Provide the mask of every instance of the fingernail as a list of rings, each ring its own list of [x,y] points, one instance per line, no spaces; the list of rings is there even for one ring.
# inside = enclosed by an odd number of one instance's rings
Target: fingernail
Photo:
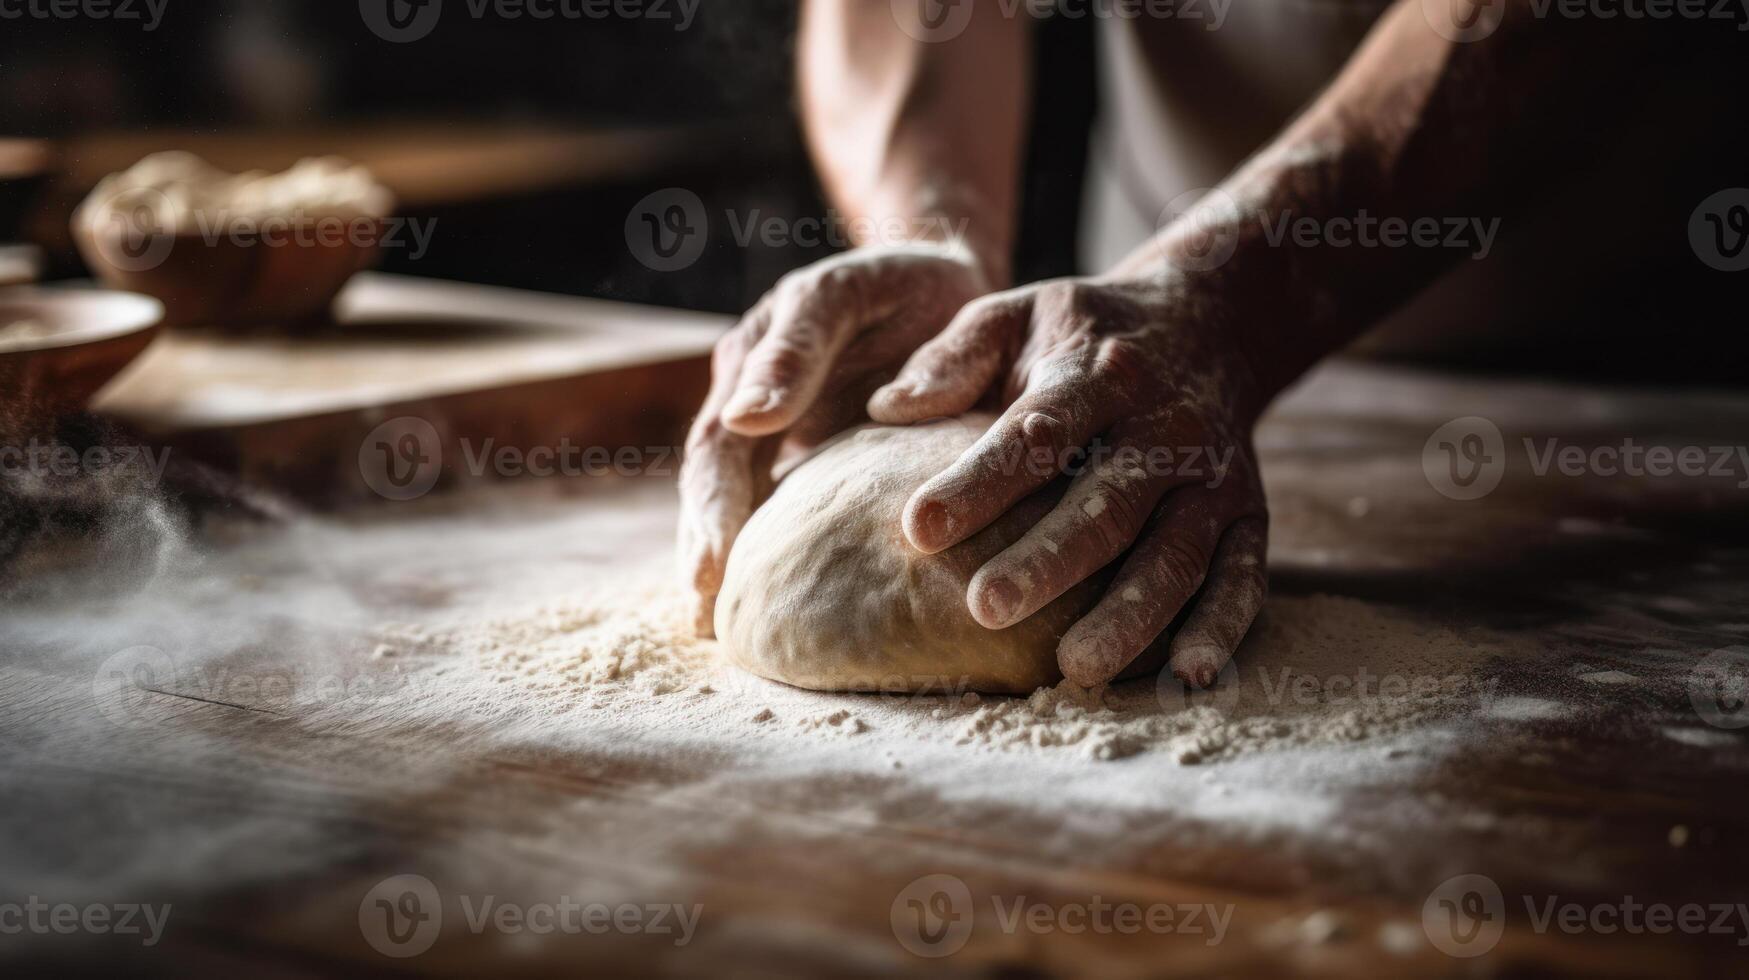
[[[1067,678],[1084,687],[1094,686],[1099,682],[1092,679],[1102,676],[1108,656],[1104,643],[1097,639],[1083,638],[1066,645],[1061,655],[1059,665]]]
[[[763,386],[755,385],[743,388],[733,397],[725,407],[723,414],[727,417],[738,417],[763,414],[775,407],[778,400],[778,393]]]
[[[911,379],[898,378],[881,388],[881,394],[890,399],[906,400],[915,398],[921,392],[921,386]]]
[[[987,625],[997,628],[1004,628],[1012,623],[1016,613],[1020,608],[1023,597],[1018,587],[1005,578],[994,578],[986,584],[980,592],[979,603],[984,614],[980,619]]]
[[[946,505],[936,500],[927,500],[911,509],[907,522],[907,535],[915,546],[928,554],[944,549],[952,539],[956,524]]]
[[[1212,686],[1217,678],[1219,670],[1218,665],[1224,657],[1218,647],[1209,646],[1186,649],[1173,658],[1174,666],[1173,673],[1186,683],[1200,689],[1206,689]]]

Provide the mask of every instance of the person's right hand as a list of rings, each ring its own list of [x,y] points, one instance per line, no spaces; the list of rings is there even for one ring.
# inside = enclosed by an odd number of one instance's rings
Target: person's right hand
[[[772,465],[785,444],[807,448],[865,420],[868,396],[891,380],[917,347],[943,330],[964,304],[999,287],[965,245],[952,243],[859,248],[789,273],[714,348],[711,391],[688,436],[681,475],[680,562],[694,595],[694,618],[699,635],[712,636],[714,609],[730,547],[755,508],[772,492]]]

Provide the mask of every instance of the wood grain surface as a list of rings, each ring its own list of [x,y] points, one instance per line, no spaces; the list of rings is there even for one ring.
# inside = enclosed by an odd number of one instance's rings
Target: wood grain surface
[[[849,771],[790,780],[757,779],[757,751],[730,743],[657,751],[656,732],[627,727],[617,739],[581,738],[561,727],[471,722],[465,705],[310,700],[264,690],[218,702],[159,678],[123,717],[104,709],[105,664],[140,643],[245,675],[402,682],[400,661],[361,657],[361,623],[438,614],[464,597],[531,595],[586,575],[616,577],[665,561],[675,513],[671,478],[512,482],[339,514],[317,525],[209,530],[176,580],[129,595],[79,596],[90,570],[71,569],[0,616],[0,901],[171,902],[171,927],[157,947],[87,935],[0,935],[0,954],[25,968],[117,967],[158,974],[245,969],[255,975],[877,976],[1712,975],[1741,968],[1746,928],[1696,935],[1536,928],[1523,903],[1743,903],[1749,850],[1743,730],[1702,725],[1685,696],[1619,685],[1586,690],[1587,717],[1481,721],[1410,778],[1349,786],[1321,827],[1259,832],[1238,817],[1185,812],[1167,795],[1138,807],[1134,781],[1162,771],[1128,760],[1086,773],[1111,791],[1069,820],[1012,802],[966,800],[929,788],[925,773]],[[1673,445],[1734,445],[1749,428],[1749,399],[1734,395],[1621,392],[1435,377],[1340,366],[1327,369],[1273,413],[1260,437],[1274,515],[1272,562],[1277,596],[1344,595],[1444,619],[1581,644],[1589,667],[1644,674],[1679,653],[1743,643],[1742,600],[1749,595],[1749,500],[1734,480],[1540,476],[1517,447],[1496,492],[1462,503],[1433,492],[1425,465],[1429,436],[1450,419],[1485,414],[1516,448],[1521,437],[1591,447],[1634,439]],[[468,926],[456,896],[535,904],[563,897],[701,906],[691,941],[649,934],[564,935]],[[1213,906],[1232,914],[1222,941],[1186,932],[1122,934],[1000,928],[988,903],[1006,895],[1058,909],[1101,902]],[[1504,934],[1479,957],[1451,958],[1431,945],[1423,908],[1458,874],[1485,875],[1503,893]],[[370,946],[373,888],[400,874],[419,874],[450,899],[435,946],[413,958],[388,958]],[[963,948],[938,959],[905,947],[905,889],[927,875],[952,875],[981,907]],[[1571,665],[1503,665],[1509,695],[1547,695]],[[1011,759],[1021,790],[1047,800],[1060,788]],[[1287,787],[1323,778],[1288,754],[1278,770]],[[1676,726],[1706,737],[1687,744],[1659,734]]]
[[[406,277],[366,273],[356,278],[337,300],[334,323],[280,330],[197,328],[172,329],[95,401],[94,411],[124,423],[153,441],[293,495],[326,500],[370,498],[359,471],[359,448],[386,419],[414,418],[432,427],[445,482],[492,477],[464,465],[494,438],[498,446],[604,446],[676,444],[708,384],[708,351],[729,323],[725,317]]]

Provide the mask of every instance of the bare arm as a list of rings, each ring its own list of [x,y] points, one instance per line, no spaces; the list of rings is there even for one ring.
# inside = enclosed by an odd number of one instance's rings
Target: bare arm
[[[1498,0],[1505,17],[1491,36],[1468,42],[1450,40],[1431,25],[1421,0],[1398,0],[1328,90],[1272,144],[1162,233],[1105,275],[1024,286],[973,302],[870,401],[872,416],[895,425],[967,410],[993,391],[1008,410],[967,454],[916,491],[905,512],[905,532],[915,547],[933,553],[966,539],[1058,473],[1056,468],[1004,465],[1009,459],[1062,459],[1063,448],[1102,444],[1111,450],[1074,474],[1061,504],[973,577],[966,600],[974,618],[993,630],[1010,626],[1114,561],[1117,572],[1102,601],[1064,635],[1057,656],[1065,676],[1089,687],[1109,680],[1164,635],[1174,674],[1200,687],[1214,681],[1264,602],[1267,514],[1250,435],[1267,401],[1319,359],[1346,343],[1465,254],[1434,242],[1370,248],[1330,247],[1329,228],[1367,215],[1404,221],[1465,217],[1509,221],[1614,130],[1601,124],[1637,72],[1672,51],[1669,32],[1643,22],[1537,18],[1531,0]],[[1284,217],[1324,228],[1325,241],[1302,245],[1279,234]],[[1468,0],[1451,0],[1460,15],[1493,16]],[[1227,461],[1194,473],[1179,463],[1194,459]]]
[[[1719,36],[1719,27],[1547,16],[1537,16],[1532,0],[1498,0],[1493,11],[1470,0],[1449,0],[1453,18],[1482,28],[1472,40],[1452,40],[1451,21],[1436,29],[1430,19],[1442,5],[1400,0],[1380,21],[1331,86],[1282,134],[1223,184],[1219,193],[1120,264],[1112,276],[1157,276],[1169,264],[1215,244],[1232,250],[1231,259],[1199,274],[1220,302],[1257,367],[1264,397],[1275,394],[1324,356],[1342,347],[1468,254],[1466,249],[1423,244],[1381,248],[1298,247],[1278,237],[1284,222],[1306,219],[1320,227],[1359,216],[1439,223],[1458,220],[1509,224],[1533,201],[1618,135],[1611,123],[1631,93],[1630,79],[1680,50],[1671,44],[1685,28]]]
[[[866,398],[893,377],[918,346],[939,333],[966,303],[1008,283],[1029,71],[1028,17],[1004,18],[997,3],[941,7],[938,0],[918,0],[914,11],[971,14],[956,37],[931,42],[917,19],[908,33],[900,22],[907,9],[888,0],[809,0],[803,11],[798,67],[804,128],[826,190],[856,239],[857,248],[786,275],[716,347],[711,392],[689,435],[682,479],[681,565],[696,598],[695,619],[700,633],[711,633],[715,600],[730,549],[748,517],[770,491],[772,462],[785,443],[804,448],[867,419]]]
[[[939,40],[918,40],[901,27],[895,5],[887,0],[807,0],[802,12],[798,58],[801,116],[810,151],[831,201],[850,218],[913,220],[938,217],[963,228],[994,289],[1008,285],[1030,73],[1029,16],[1004,17],[998,3],[967,4],[971,17],[960,34]],[[916,0],[919,17],[940,0]]]

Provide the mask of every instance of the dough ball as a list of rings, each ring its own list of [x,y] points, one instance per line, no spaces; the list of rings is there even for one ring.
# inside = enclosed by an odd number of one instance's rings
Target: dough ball
[[[922,555],[903,536],[900,519],[907,500],[920,485],[957,459],[991,423],[991,417],[970,416],[911,427],[865,426],[843,434],[792,470],[743,529],[730,555],[715,614],[715,630],[729,656],[742,667],[761,676],[803,688],[838,691],[1027,693],[1062,680],[1055,653],[1062,634],[1097,601],[1116,563],[1018,624],[996,632],[977,624],[966,607],[967,583],[982,565],[1019,538],[1061,498],[1062,480],[1041,490],[971,538],[937,555]],[[1158,669],[1158,658],[1140,658],[1135,670]]]

